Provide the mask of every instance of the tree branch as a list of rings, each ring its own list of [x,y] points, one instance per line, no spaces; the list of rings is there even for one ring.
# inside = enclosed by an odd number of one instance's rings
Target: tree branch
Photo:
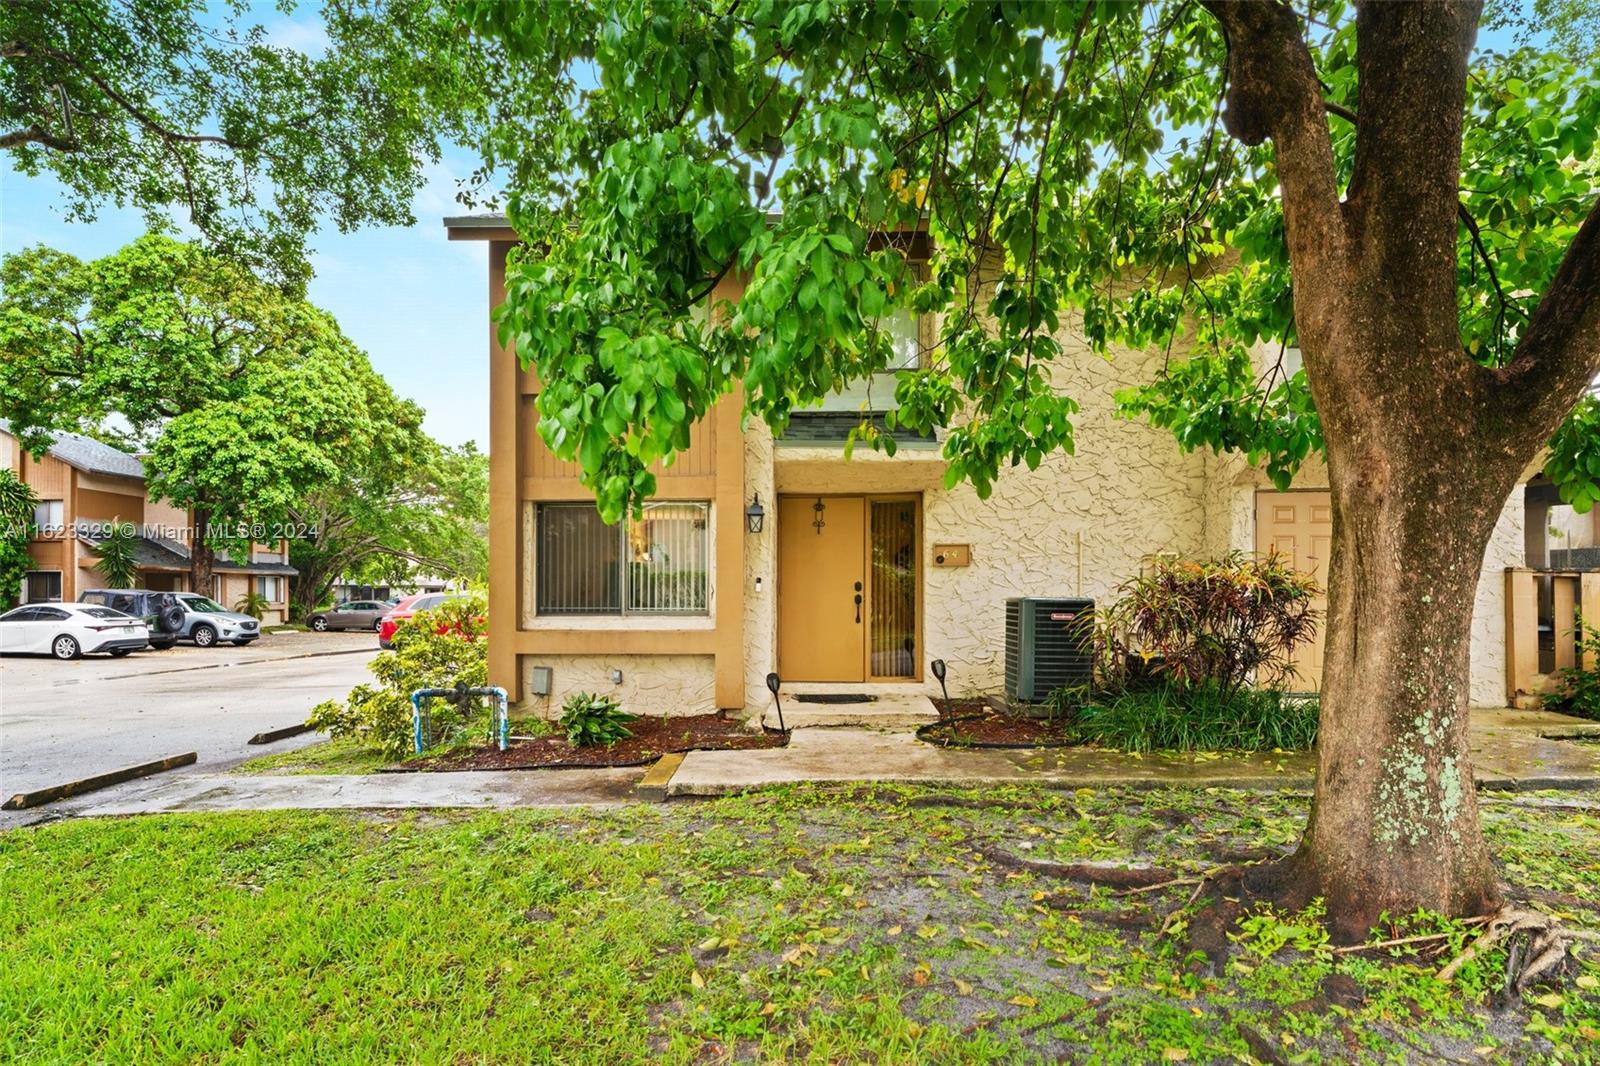
[[[1476,0],[1442,0],[1433,3],[1363,4],[1357,9],[1358,122],[1352,173],[1345,195],[1345,212],[1353,244],[1352,255],[1365,276],[1395,279],[1403,284],[1391,297],[1409,306],[1408,319],[1416,325],[1419,351],[1454,356],[1460,349],[1456,297],[1456,248],[1463,119],[1468,59],[1473,45],[1481,3]]]
[[[1227,48],[1225,129],[1239,141],[1252,146],[1272,138],[1284,208],[1286,235],[1295,276],[1296,318],[1299,332],[1310,340],[1307,350],[1314,354],[1338,314],[1337,294],[1344,290],[1344,253],[1348,239],[1340,208],[1331,141],[1324,110],[1321,87],[1295,11],[1285,3],[1230,3],[1223,0],[1205,0],[1204,5],[1221,26]]]
[[[28,143],[38,143],[61,152],[75,152],[81,150],[81,143],[75,138],[64,138],[54,134],[35,123],[26,127],[0,135],[0,149],[7,149]]]

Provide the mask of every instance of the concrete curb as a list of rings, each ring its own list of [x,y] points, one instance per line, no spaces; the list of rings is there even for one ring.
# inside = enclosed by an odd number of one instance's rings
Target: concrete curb
[[[17,793],[0,806],[4,810],[21,810],[101,789],[168,770],[194,764],[197,760],[197,752],[189,752],[25,793]]]
[[[251,737],[246,743],[252,745],[263,745],[312,731],[313,727],[304,722],[293,725],[260,732]]]
[[[684,760],[684,753],[669,753],[661,757],[646,773],[634,787],[632,792],[638,799],[650,802],[663,802],[669,797],[670,781]]]

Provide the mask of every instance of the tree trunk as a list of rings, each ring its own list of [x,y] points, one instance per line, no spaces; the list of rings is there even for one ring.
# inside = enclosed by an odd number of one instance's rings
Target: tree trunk
[[[1499,882],[1481,833],[1469,749],[1469,651],[1474,599],[1488,539],[1518,476],[1510,462],[1484,462],[1483,452],[1467,441],[1417,451],[1422,435],[1368,424],[1367,447],[1330,449],[1333,531],[1316,789],[1312,815],[1300,849],[1291,861],[1285,902],[1295,906],[1322,897],[1334,939],[1347,943],[1365,938],[1383,913],[1401,916],[1422,907],[1462,916],[1489,912],[1500,904]]]
[[[211,514],[210,509],[198,506],[192,509],[193,519],[190,549],[191,554],[190,583],[191,592],[210,597],[213,593],[213,574],[215,554],[207,539],[207,528],[210,524]]]

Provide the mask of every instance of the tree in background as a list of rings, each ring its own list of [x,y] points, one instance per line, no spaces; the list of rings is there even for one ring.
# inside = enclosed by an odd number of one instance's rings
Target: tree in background
[[[501,331],[541,379],[539,432],[560,458],[575,460],[610,520],[654,491],[648,465],[687,446],[690,427],[739,382],[749,411],[781,431],[791,410],[889,365],[885,314],[898,306],[940,316],[939,342],[899,384],[889,434],[866,439],[892,451],[894,429],[946,426],[947,476],[987,494],[998,472],[1074,446],[1071,383],[1050,376],[1068,328],[1102,351],[1112,342],[1169,349],[1167,373],[1124,401],[1192,446],[1246,451],[1283,484],[1309,453],[1326,454],[1335,508],[1317,792],[1305,837],[1293,858],[1252,872],[1285,904],[1323,897],[1337,937],[1362,938],[1382,913],[1483,914],[1501,898],[1480,830],[1467,749],[1469,619],[1487,538],[1511,489],[1548,441],[1562,454],[1593,434],[1568,418],[1600,364],[1600,214],[1594,211],[1600,92],[1592,73],[1555,54],[1472,55],[1480,5],[1470,2],[1290,6],[1286,4],[746,4],[735,2],[540,6],[464,3],[473,30],[497,38],[526,71],[524,91],[562,105],[509,120],[496,139],[510,173],[510,219],[528,247],[541,249],[509,266]],[[1567,462],[1561,489],[1576,505],[1600,494],[1595,465]],[[1255,374],[1252,349],[1302,350],[1304,372]],[[693,312],[729,273],[748,278],[740,298],[709,318]],[[925,233],[930,259],[925,278],[910,262]]]
[[[290,507],[292,523],[315,531],[291,543],[291,561],[299,572],[292,588],[294,611],[300,618],[327,602],[334,582],[341,577],[374,584],[401,584],[422,572],[481,583],[487,572],[487,457],[470,444],[459,448],[442,448],[420,432],[421,411],[402,401],[390,416],[390,428],[373,448],[346,461],[337,482],[307,494]]]
[[[96,569],[102,576],[107,587],[115,589],[133,589],[138,577],[136,549],[140,539],[139,531],[133,523],[121,521],[119,517],[112,520],[110,533],[92,545],[91,551],[97,558]]]
[[[190,587],[209,589],[216,549],[248,550],[251,525],[281,523],[300,496],[337,480],[345,457],[371,447],[385,427],[373,420],[372,407],[393,400],[389,388],[325,313],[260,281],[236,264],[188,243],[147,235],[111,256],[87,263],[47,248],[26,249],[0,262],[0,349],[9,370],[0,386],[0,416],[8,417],[23,446],[39,451],[48,446],[47,428],[95,429],[113,414],[129,427],[127,446],[148,448],[148,482],[153,495],[192,510]]]
[[[0,468],[0,610],[9,609],[20,600],[23,575],[34,566],[28,548],[34,525],[34,518],[38,500],[31,487],[21,481],[10,469]]]
[[[325,47],[289,48],[246,17],[243,4],[208,8],[183,0],[149,0],[133,5],[86,0],[72,3],[0,4],[0,54],[6,89],[0,96],[0,145],[18,170],[30,176],[48,174],[62,184],[68,218],[90,222],[107,202],[141,209],[153,230],[165,228],[174,214],[199,232],[212,250],[293,284],[306,279],[306,236],[329,220],[346,232],[364,224],[407,225],[426,164],[439,161],[443,143],[479,140],[495,82],[507,68],[488,47],[464,39],[434,0],[378,0],[356,4],[330,2],[320,7]],[[284,19],[307,10],[286,2],[275,6]]]

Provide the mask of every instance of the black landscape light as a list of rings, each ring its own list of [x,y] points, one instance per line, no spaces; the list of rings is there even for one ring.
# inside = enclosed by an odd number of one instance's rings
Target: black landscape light
[[[949,711],[950,703],[946,682],[947,669],[945,661],[941,659],[933,659],[930,665],[931,671],[941,687],[946,710]]]
[[[774,698],[774,705],[777,712],[780,725],[780,732],[787,732],[779,697],[779,691],[781,684],[781,677],[775,672],[769,672],[766,676],[766,686]]]

